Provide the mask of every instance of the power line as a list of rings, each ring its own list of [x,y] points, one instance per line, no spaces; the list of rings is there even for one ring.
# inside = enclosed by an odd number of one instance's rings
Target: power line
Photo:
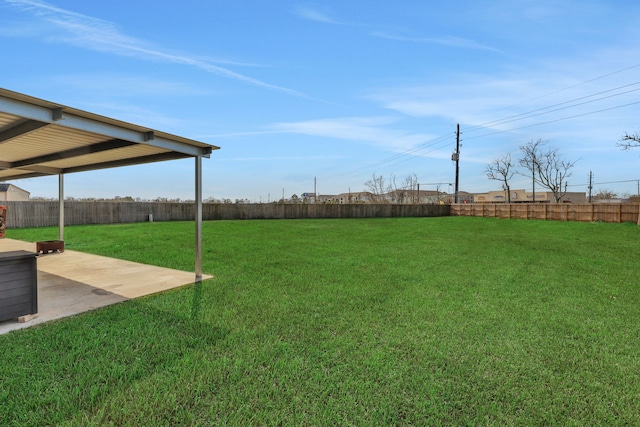
[[[614,184],[625,183],[636,182],[640,181],[640,179],[634,179],[630,180],[622,180],[618,181],[602,182],[596,182],[592,183],[593,186],[600,185],[605,185]],[[574,184],[568,185],[568,187],[572,187],[587,186],[590,184],[588,183],[584,184]]]
[[[634,68],[640,67],[640,63],[631,66],[602,75],[561,89],[547,93],[512,105],[513,106],[521,105],[529,102],[562,92],[570,89],[608,77],[630,70]]]
[[[571,119],[581,117],[598,113],[612,110],[622,108],[633,105],[640,104],[640,101],[635,102],[607,108],[589,112],[547,121],[543,122],[536,123],[506,130],[496,131],[491,133],[469,137],[466,140],[489,136],[502,133],[511,132],[517,130],[538,126]]]
[[[447,135],[443,135],[439,137],[421,144],[411,149],[394,155],[390,157],[379,162],[380,165],[400,158],[405,157],[418,152],[429,147],[438,142],[449,136]]]
[[[423,155],[444,147],[450,143],[447,140],[444,145],[442,144],[435,146],[434,145],[446,139],[452,137],[448,134],[445,134],[420,144],[414,148],[398,153],[374,163],[362,167],[357,169],[351,173],[342,176],[352,176],[366,168],[369,169],[374,169],[384,165],[389,166],[397,164],[410,159],[412,154],[416,154],[431,147],[433,149],[421,153]]]
[[[465,132],[473,132],[487,127],[500,125],[576,107],[638,91],[640,88],[633,89],[593,99],[590,98],[638,85],[640,82],[635,82],[594,93],[529,111],[509,116],[467,128]],[[384,165],[391,166],[408,160],[419,154],[424,155],[445,147],[451,141],[444,141],[451,136],[446,134],[422,143],[415,147],[393,155],[377,162],[360,168],[348,175],[354,175],[366,168],[376,168]],[[578,114],[526,125],[506,130],[501,130],[474,136],[467,136],[465,140],[479,138],[557,122],[595,114],[639,104],[640,101],[629,103]],[[516,106],[552,95],[589,83],[609,77],[639,67],[640,63],[596,77],[558,90],[557,90],[511,105]],[[437,144],[442,141],[445,144]],[[576,101],[588,100],[583,102]]]
[[[494,126],[528,118],[573,107],[590,103],[609,98],[626,94],[640,90],[640,89],[634,89],[620,93],[611,95],[580,103],[574,104],[569,106],[548,111],[544,111],[555,107],[563,105],[600,95],[606,93],[640,84],[640,82],[635,82],[629,84],[610,89],[593,94],[584,96],[549,106],[514,115],[501,119],[466,128],[466,132],[474,131],[478,129]]]
[[[494,126],[563,110],[599,101],[605,99],[623,95],[640,90],[640,88],[634,89],[579,103],[574,102],[596,97],[595,96],[634,86],[639,85],[640,81],[627,84],[548,106],[522,113],[495,120],[478,125],[466,128],[465,132],[472,132],[490,126]],[[416,153],[427,154],[445,146],[440,145],[426,152],[422,152],[449,135],[443,135],[411,149],[382,160],[372,166],[381,166],[388,163],[395,164],[408,160],[404,158]],[[508,130],[497,131],[485,134],[467,137],[465,140],[483,137],[556,122],[575,118],[637,104],[639,102],[635,102],[626,104],[575,115],[542,122],[519,127]],[[542,95],[522,102],[514,105],[518,105],[561,92],[589,83],[624,72],[634,68],[640,67],[639,63],[631,66],[602,75],[565,88]],[[550,109],[572,103],[576,103],[564,107],[551,110]]]

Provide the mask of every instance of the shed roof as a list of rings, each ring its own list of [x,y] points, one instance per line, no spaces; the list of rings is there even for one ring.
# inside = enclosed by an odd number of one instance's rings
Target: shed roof
[[[211,152],[219,147],[80,110],[0,88],[0,181],[61,174],[193,157],[209,157]]]

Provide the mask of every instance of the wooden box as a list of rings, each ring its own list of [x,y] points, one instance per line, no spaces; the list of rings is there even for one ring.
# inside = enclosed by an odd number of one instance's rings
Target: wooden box
[[[42,241],[36,242],[36,252],[44,254],[51,252],[60,252],[60,253],[64,252],[64,241],[60,240],[50,240],[48,241]]]
[[[24,251],[12,251],[10,252],[0,252],[0,321],[12,319],[27,315],[36,314],[38,310],[37,299],[37,254],[32,252]]]

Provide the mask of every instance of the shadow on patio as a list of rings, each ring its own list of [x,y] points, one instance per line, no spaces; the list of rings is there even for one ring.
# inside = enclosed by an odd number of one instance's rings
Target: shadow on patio
[[[73,251],[66,250],[62,253],[40,255],[37,260],[38,278],[38,316],[24,323],[13,320],[0,322],[0,335],[10,331],[77,314],[115,303],[194,283],[195,273],[153,266]],[[23,250],[35,252],[35,243],[24,242],[10,239],[0,239],[0,252]],[[203,281],[213,276],[203,275]]]

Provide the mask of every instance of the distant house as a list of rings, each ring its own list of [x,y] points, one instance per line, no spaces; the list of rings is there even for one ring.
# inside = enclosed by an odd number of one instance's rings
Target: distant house
[[[399,189],[384,193],[376,194],[367,191],[357,192],[351,192],[328,195],[309,193],[302,193],[303,198],[310,203],[327,204],[430,204],[450,204],[455,202],[455,195],[436,190]],[[459,190],[458,197],[458,203],[473,203],[473,194]]]
[[[337,195],[320,195],[320,194],[313,198],[315,202],[320,204],[323,203],[325,204],[330,203],[336,204],[339,203],[339,199]]]
[[[342,193],[335,196],[336,200],[341,204],[355,204],[368,203],[372,198],[372,193],[368,192],[350,192],[346,193]]]
[[[474,203],[507,203],[507,195],[505,190],[497,190],[484,193],[475,194],[473,198]],[[533,193],[520,189],[515,190],[511,190],[511,194],[508,201],[511,203],[532,203],[534,199]],[[582,192],[566,192],[560,202],[563,203],[587,203],[586,194]],[[553,193],[548,191],[542,192],[535,191],[535,203],[555,203],[555,199]]]
[[[468,192],[462,191],[458,191],[458,203],[466,204],[467,203],[473,203],[474,195]],[[439,202],[446,204],[451,204],[455,203],[455,194],[447,194],[445,193],[439,197]]]
[[[12,184],[0,183],[0,202],[5,201],[28,201],[30,196],[29,192],[18,187]]]

